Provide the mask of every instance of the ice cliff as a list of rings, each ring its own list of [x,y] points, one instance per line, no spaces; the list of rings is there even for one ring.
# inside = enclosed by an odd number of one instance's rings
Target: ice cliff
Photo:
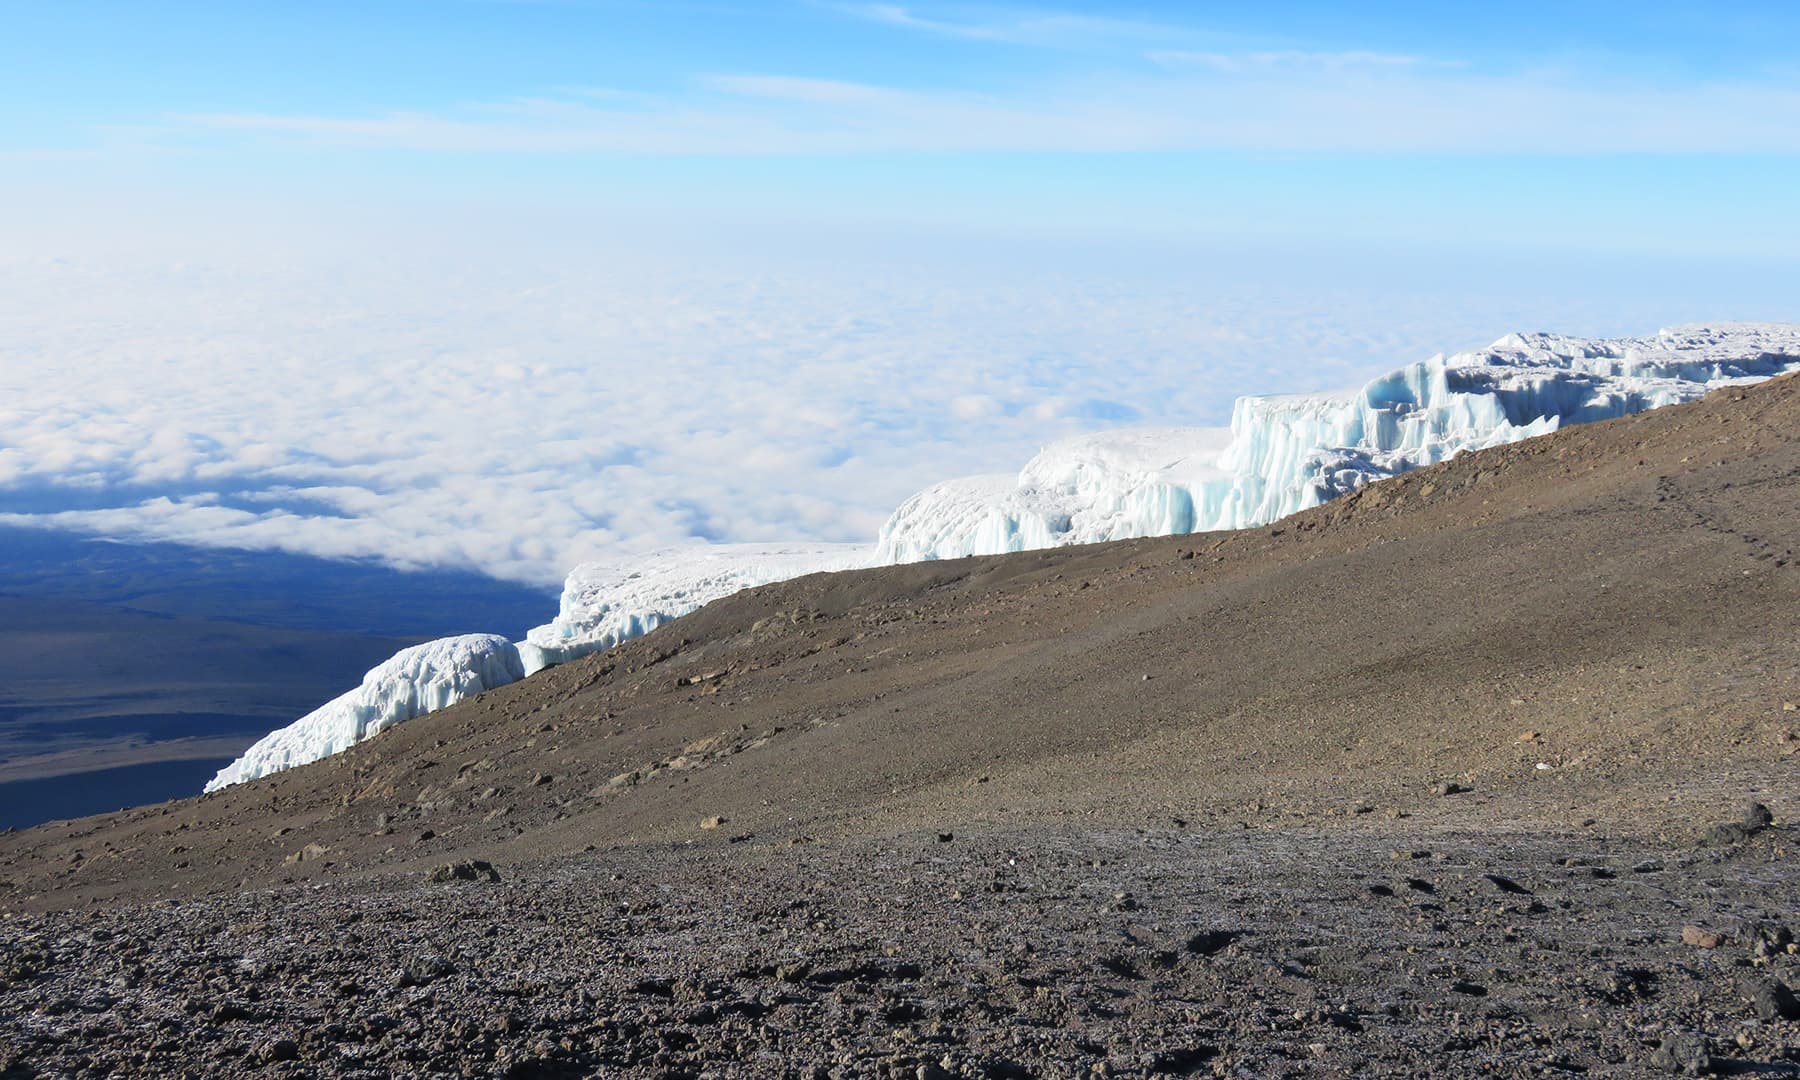
[[[1800,324],[1714,324],[1675,327],[1650,338],[1586,339],[1550,334],[1510,334],[1484,349],[1430,357],[1343,393],[1249,397],[1237,401],[1229,428],[1123,429],[1052,443],[1017,473],[942,482],[908,499],[884,524],[874,545],[721,545],[663,550],[625,565],[593,564],[578,567],[568,576],[557,617],[516,645],[494,636],[453,637],[406,650],[367,674],[361,686],[262,740],[214,779],[208,790],[328,756],[390,725],[556,663],[605,649],[738,590],[816,572],[1263,524],[1389,476],[1462,453],[1547,433],[1563,425],[1611,418],[1693,399],[1724,385],[1757,381],[1800,369]]]
[[[1229,429],[1117,430],[1050,444],[1017,475],[980,477],[941,483],[907,500],[880,529],[874,562],[886,564],[1265,524],[1369,483],[1465,452],[1547,433],[1565,424],[1597,421],[1692,399],[1728,383],[1760,380],[1800,367],[1800,327],[1757,324],[1675,327],[1652,338],[1584,339],[1548,334],[1510,334],[1484,349],[1418,361],[1346,393],[1239,398]]]
[[[664,549],[623,565],[596,563],[579,566],[567,577],[556,620],[531,630],[522,646],[528,672],[607,648],[642,634],[716,599],[744,589],[822,571],[852,569],[870,565],[867,546],[853,544],[736,544]]]
[[[359,686],[253,744],[243,755],[219,772],[205,787],[211,791],[335,754],[401,721],[448,706],[474,694],[521,679],[526,675],[518,649],[503,636],[478,634],[439,639],[403,650],[368,672]]]

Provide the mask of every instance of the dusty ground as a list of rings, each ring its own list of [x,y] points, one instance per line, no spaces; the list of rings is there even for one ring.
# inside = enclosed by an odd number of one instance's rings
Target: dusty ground
[[[1794,1073],[1794,1024],[1757,1015],[1758,978],[1791,983],[1800,884],[1793,852],[1800,760],[1800,381],[1792,379],[1457,459],[1262,529],[806,578],[735,597],[632,643],[405,725],[339,757],[211,796],[0,836],[0,935],[9,956],[44,955],[4,974],[4,1051],[52,1072],[108,1050],[109,1032],[161,1024],[161,1041],[125,1040],[140,1070],[306,1069],[493,1073],[529,1060],[582,1072],[893,1075],[1070,1075],[1084,1070],[1448,1074],[1718,1067]],[[1747,838],[1696,839],[1754,798],[1777,823]],[[432,868],[475,858],[493,863],[501,883],[426,884]],[[402,988],[396,969],[434,954],[457,971]],[[1690,923],[1728,937],[1710,949],[1681,941]],[[1186,950],[1200,932],[1239,934],[1217,949]]]

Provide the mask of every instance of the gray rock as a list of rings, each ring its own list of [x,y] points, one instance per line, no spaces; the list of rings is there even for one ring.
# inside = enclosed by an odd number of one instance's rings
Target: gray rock
[[[1756,802],[1749,802],[1745,807],[1740,820],[1715,824],[1709,828],[1702,838],[1702,843],[1708,846],[1723,847],[1742,843],[1772,824],[1774,816],[1766,805]]]
[[[443,957],[432,955],[417,956],[409,961],[398,975],[397,982],[402,987],[425,986],[456,973],[456,967]]]
[[[1734,822],[1716,824],[1710,827],[1704,836],[1702,841],[1705,845],[1715,847],[1727,847],[1741,843],[1750,838],[1751,831],[1742,825]]]
[[[258,1049],[258,1057],[265,1063],[271,1063],[295,1060],[299,1057],[299,1046],[294,1040],[283,1038],[278,1038],[264,1044]]]
[[[1744,996],[1751,1004],[1759,1019],[1768,1022],[1785,1019],[1800,1019],[1800,1001],[1789,987],[1779,979],[1770,977],[1746,981],[1743,987]]]
[[[427,880],[434,883],[445,883],[455,881],[474,881],[499,882],[501,877],[492,865],[482,860],[466,860],[461,862],[448,863],[435,868],[427,874]]]
[[[1665,1071],[1687,1076],[1706,1075],[1712,1071],[1713,1065],[1704,1037],[1697,1033],[1684,1031],[1674,1031],[1663,1037],[1659,1047],[1652,1056],[1652,1064]]]
[[[1773,823],[1773,814],[1766,805],[1752,801],[1745,806],[1742,825],[1753,833],[1769,826]]]

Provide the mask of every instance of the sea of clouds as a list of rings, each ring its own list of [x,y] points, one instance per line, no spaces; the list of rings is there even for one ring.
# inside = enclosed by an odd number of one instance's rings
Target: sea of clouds
[[[104,535],[375,560],[402,568],[455,567],[549,585],[575,565],[691,541],[870,540],[889,511],[912,492],[944,478],[1013,467],[1053,438],[1126,425],[1222,424],[1237,394],[1339,388],[1432,353],[1479,345],[1515,328],[1620,335],[1691,319],[1791,317],[1765,301],[1781,284],[1678,269],[1537,267],[1526,259],[1438,264],[1402,255],[1376,260],[1140,243],[1030,245],[994,239],[862,236],[783,242],[778,233],[657,240],[639,230],[464,234],[445,228],[297,240],[293,235],[153,252],[60,242],[0,255],[0,522]]]

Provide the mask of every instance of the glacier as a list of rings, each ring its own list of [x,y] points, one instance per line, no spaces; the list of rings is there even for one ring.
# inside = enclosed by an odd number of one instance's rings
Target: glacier
[[[502,635],[474,634],[438,639],[402,650],[367,673],[358,687],[332,700],[290,724],[264,737],[215,775],[204,789],[208,792],[333,755],[397,723],[448,706],[473,695],[526,677],[518,647]]]
[[[1715,323],[1677,326],[1646,338],[1590,339],[1546,333],[1511,333],[1485,348],[1417,361],[1345,392],[1242,397],[1234,405],[1229,428],[1122,429],[1079,436],[1049,444],[1016,474],[983,475],[941,482],[907,499],[883,524],[873,544],[725,544],[663,549],[622,564],[585,564],[568,574],[556,617],[515,644],[493,634],[450,638],[408,649],[368,673],[357,688],[258,742],[210,782],[207,791],[334,754],[390,725],[556,664],[611,647],[733,592],[812,573],[1132,538],[1260,526],[1376,481],[1465,452],[1522,440],[1572,424],[1612,418],[1697,398],[1723,386],[1745,384],[1800,370],[1800,324]]]
[[[590,563],[578,567],[567,577],[555,620],[531,630],[520,647],[528,673],[609,647],[638,636],[714,600],[748,588],[820,572],[862,568],[870,565],[866,544],[725,544],[661,549],[624,564]]]
[[[1229,429],[1126,430],[1081,436],[1048,445],[1016,476],[983,476],[941,483],[907,500],[879,530],[876,564],[1012,552],[1052,546],[1260,526],[1376,481],[1466,452],[1548,433],[1564,425],[1611,418],[1697,398],[1720,386],[1755,381],[1800,368],[1800,325],[1719,324],[1668,328],[1652,338],[1586,339],[1543,333],[1506,335],[1489,347],[1409,364],[1350,392],[1244,397],[1236,401]]]

